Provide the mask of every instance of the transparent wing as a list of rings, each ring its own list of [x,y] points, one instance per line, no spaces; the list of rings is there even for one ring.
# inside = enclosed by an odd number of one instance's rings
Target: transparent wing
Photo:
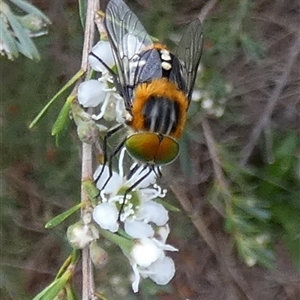
[[[152,40],[145,30],[145,29],[136,16],[122,0],[110,0],[106,8],[105,21],[105,25],[110,43],[111,43],[116,64],[120,83],[119,86],[122,87],[122,91],[119,91],[122,95],[124,99],[126,108],[130,110],[131,104],[131,98],[132,88],[135,84],[135,76],[131,66],[134,65],[138,59],[138,54],[147,48],[153,45]]]
[[[176,55],[179,59],[183,67],[182,70],[182,76],[185,80],[186,84],[187,95],[189,102],[191,99],[192,93],[194,86],[198,68],[200,61],[202,53],[203,43],[203,30],[201,22],[199,19],[196,19],[190,23],[186,29],[179,43],[177,48]]]

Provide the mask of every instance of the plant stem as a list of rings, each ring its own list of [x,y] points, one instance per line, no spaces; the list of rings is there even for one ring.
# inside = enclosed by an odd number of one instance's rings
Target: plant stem
[[[83,49],[81,67],[86,72],[87,76],[90,68],[88,64],[88,55],[91,50],[94,40],[95,30],[94,19],[94,15],[97,10],[99,10],[99,0],[88,0],[87,3],[86,21],[85,28]],[[82,250],[82,300],[87,300],[92,299],[94,289],[93,274],[93,270],[88,246]],[[82,182],[88,179],[92,179],[93,170],[92,169],[92,145],[84,143],[82,145]],[[88,201],[88,196],[84,189],[83,184],[81,187],[81,201]],[[82,217],[86,211],[85,205],[81,212]],[[93,111],[88,111],[91,113]]]

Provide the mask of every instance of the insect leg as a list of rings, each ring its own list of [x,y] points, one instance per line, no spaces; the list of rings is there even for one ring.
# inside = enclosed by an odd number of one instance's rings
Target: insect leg
[[[118,221],[120,221],[120,217],[124,207],[127,195],[136,187],[146,178],[148,177],[153,170],[153,168],[151,166],[147,165],[146,164],[144,169],[148,167],[149,169],[147,173],[145,174],[130,186],[125,192],[123,197],[123,201],[120,208],[118,217]],[[136,167],[135,169],[134,167],[135,171],[137,171]],[[133,175],[132,173],[131,175]]]
[[[104,168],[107,164],[112,165],[112,163],[110,163],[111,157],[108,158],[107,152],[108,144],[108,139],[114,134],[120,130],[124,125],[123,124],[119,124],[115,126],[107,131],[104,137],[103,144],[103,155],[104,153],[103,162],[103,166],[99,174],[94,180],[95,183],[98,183],[97,182],[102,175],[104,170]],[[112,176],[112,172],[111,170],[111,174],[110,178]],[[106,182],[105,186],[107,184]],[[115,153],[114,155],[116,155]]]
[[[114,150],[113,152],[107,160],[109,171],[109,175],[107,179],[102,187],[102,189],[104,189],[110,180],[113,174],[112,169],[113,158],[118,154],[124,145],[126,141],[126,139],[125,137]],[[105,165],[104,164],[102,169],[103,169]]]
[[[130,169],[128,174],[127,175],[127,180],[131,180],[130,179],[137,171],[140,167],[140,165],[136,163],[133,168]],[[148,166],[146,164],[143,170]]]
[[[104,66],[110,73],[113,77],[117,77],[117,75],[104,61],[99,57],[92,52],[90,52],[89,55],[93,56],[95,58],[100,61],[100,63],[104,65]]]

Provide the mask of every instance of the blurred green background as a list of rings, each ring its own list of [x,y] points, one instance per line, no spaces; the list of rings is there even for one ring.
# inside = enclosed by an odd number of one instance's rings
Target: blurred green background
[[[221,299],[300,299],[300,205],[299,184],[300,174],[299,101],[300,97],[299,66],[300,41],[299,36],[299,1],[235,0],[213,1],[175,1],[141,0],[129,3],[149,32],[171,46],[175,44],[183,25],[196,16],[204,18],[205,45],[195,90],[201,92],[190,107],[188,125],[182,138],[180,159],[165,170],[163,185],[169,186],[168,201],[181,208],[181,213],[171,213],[171,230],[170,243],[181,250],[172,256],[177,269],[175,278],[168,287],[158,287],[145,280],[138,295],[131,294],[128,276],[130,268],[118,249],[108,244],[111,256],[107,267],[96,271],[96,282],[109,299]],[[76,221],[76,216],[54,229],[47,230],[43,227],[47,221],[78,202],[80,198],[80,163],[81,147],[76,134],[76,129],[71,120],[59,139],[59,147],[51,134],[51,129],[64,100],[58,101],[36,127],[28,130],[29,124],[44,105],[79,69],[83,39],[76,1],[52,1],[38,0],[32,2],[52,20],[48,35],[33,39],[41,57],[38,63],[22,56],[13,61],[1,56],[1,110],[0,114],[1,138],[1,172],[0,185],[1,189],[0,232],[1,236],[0,299],[30,299],[50,282],[71,250],[65,238],[66,227]],[[80,292],[80,267],[74,284]]]

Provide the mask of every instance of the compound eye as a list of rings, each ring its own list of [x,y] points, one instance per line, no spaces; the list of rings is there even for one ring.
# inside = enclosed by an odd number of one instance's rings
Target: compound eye
[[[156,165],[165,165],[170,163],[177,158],[179,151],[179,146],[177,142],[172,138],[168,136],[159,136],[158,134],[145,132],[146,133],[137,133],[132,135],[128,137],[125,143],[126,148],[130,156],[139,161],[145,163],[152,163]]]

